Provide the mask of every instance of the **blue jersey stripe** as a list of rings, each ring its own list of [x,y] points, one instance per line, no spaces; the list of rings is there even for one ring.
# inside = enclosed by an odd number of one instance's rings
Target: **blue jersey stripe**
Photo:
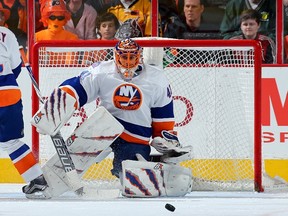
[[[21,71],[22,62],[14,69],[12,69],[12,71],[14,74],[16,78],[17,79]]]
[[[163,107],[157,107],[151,108],[151,114],[152,118],[162,119],[165,118],[174,118],[173,105],[173,101],[170,102],[170,103]]]
[[[87,98],[88,100],[87,94],[85,90],[81,84],[80,81],[80,77],[74,77],[72,78],[71,78],[63,82],[60,86],[63,86],[68,85],[72,87],[77,93],[79,97],[79,103],[81,107],[87,103]]]
[[[25,144],[23,145],[19,148],[9,155],[12,160],[13,160],[24,154],[25,152],[29,150],[29,147]]]
[[[11,73],[12,74],[8,74],[6,75],[0,76],[0,87],[7,86],[18,86],[15,75]]]
[[[151,127],[147,127],[141,126],[135,124],[129,123],[125,121],[121,120],[117,118],[117,119],[123,126],[126,130],[133,134],[138,135],[144,137],[150,138],[152,134],[152,129]]]

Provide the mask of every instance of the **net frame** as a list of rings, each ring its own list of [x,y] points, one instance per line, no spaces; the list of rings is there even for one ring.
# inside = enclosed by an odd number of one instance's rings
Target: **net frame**
[[[264,191],[262,183],[262,165],[261,120],[261,48],[260,44],[252,40],[137,40],[140,46],[145,47],[193,47],[240,47],[253,47],[255,55],[254,56],[255,73],[254,82],[254,114],[255,112],[254,121],[254,190],[260,192]],[[39,47],[87,47],[91,46],[96,47],[113,47],[119,41],[100,41],[96,40],[94,41],[41,41],[34,44],[32,51],[32,57],[31,61],[34,74],[37,83],[39,79],[39,69],[37,65],[39,61]],[[33,126],[32,131],[32,150],[38,161],[39,159],[39,138],[35,128]],[[39,108],[38,98],[34,90],[32,90],[32,114],[34,114]]]

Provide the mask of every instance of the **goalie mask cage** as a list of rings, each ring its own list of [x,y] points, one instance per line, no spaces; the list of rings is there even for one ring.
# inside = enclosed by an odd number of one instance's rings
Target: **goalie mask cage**
[[[143,48],[143,61],[160,67],[164,67],[164,71],[170,81],[173,93],[176,125],[175,129],[178,133],[180,141],[183,145],[193,145],[193,159],[181,162],[182,166],[191,168],[193,177],[193,185],[192,190],[233,191],[263,191],[266,184],[263,177],[261,141],[261,49],[258,43],[248,40],[204,40],[172,40],[157,38],[151,40],[139,38],[138,42]],[[44,41],[36,43],[33,47],[33,53],[32,66],[41,91],[44,97],[50,95],[53,89],[66,79],[78,74],[95,61],[105,61],[113,58],[113,48],[117,41],[98,41]],[[105,160],[98,164],[92,165],[82,177],[83,182],[101,187],[115,187],[119,184],[118,179],[111,175],[113,152]],[[41,163],[45,163],[55,152],[54,147],[49,136],[39,135],[33,127],[32,131],[33,151]],[[77,110],[72,117],[61,130],[64,140],[70,135],[76,126],[82,123],[96,107],[99,101],[95,101]],[[32,93],[33,113],[37,112],[39,105],[39,101],[34,91]]]

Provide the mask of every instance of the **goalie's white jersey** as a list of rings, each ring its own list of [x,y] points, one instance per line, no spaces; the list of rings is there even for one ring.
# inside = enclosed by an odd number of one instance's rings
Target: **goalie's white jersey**
[[[61,88],[76,98],[79,105],[82,106],[87,103],[94,101],[99,98],[102,104],[112,115],[118,119],[125,129],[121,136],[125,141],[143,144],[148,144],[151,136],[161,136],[161,130],[173,130],[174,124],[174,118],[172,92],[168,81],[164,74],[164,72],[150,65],[145,65],[139,68],[142,72],[138,76],[133,78],[131,82],[127,82],[122,79],[118,73],[114,61],[100,62],[95,63],[77,77],[72,78],[65,81],[61,84]]]

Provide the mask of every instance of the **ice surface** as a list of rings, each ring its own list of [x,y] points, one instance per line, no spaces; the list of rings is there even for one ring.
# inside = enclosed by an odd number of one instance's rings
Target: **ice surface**
[[[237,192],[193,192],[186,196],[181,198],[147,198],[143,199],[135,198],[131,199],[122,197],[121,198],[106,200],[84,200],[66,195],[60,198],[48,200],[27,200],[21,190],[22,184],[0,184],[0,216],[61,216],[128,216],[168,216],[172,215],[183,216],[242,216],[288,216],[288,193],[271,193]],[[169,203],[175,206],[176,209],[173,213],[165,209],[165,203]]]

